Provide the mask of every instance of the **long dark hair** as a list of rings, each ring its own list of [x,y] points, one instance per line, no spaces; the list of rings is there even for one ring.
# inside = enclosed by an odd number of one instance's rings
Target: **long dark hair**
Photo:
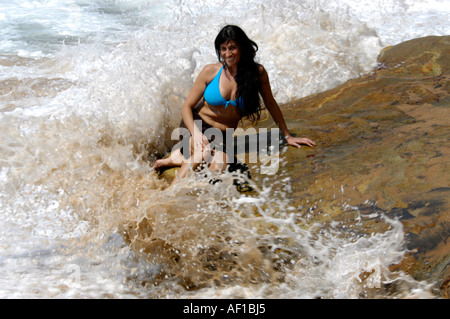
[[[241,110],[241,117],[250,118],[254,123],[260,119],[261,107],[259,93],[261,85],[260,83],[259,66],[255,61],[256,53],[258,49],[258,45],[254,41],[250,40],[243,30],[239,27],[234,25],[227,25],[220,31],[215,40],[215,48],[219,61],[223,63],[220,51],[220,45],[231,40],[235,41],[239,47],[241,56],[238,65],[237,73],[235,77],[237,85],[237,94],[239,98],[242,98],[244,106],[243,110]],[[236,103],[239,103],[238,98]]]

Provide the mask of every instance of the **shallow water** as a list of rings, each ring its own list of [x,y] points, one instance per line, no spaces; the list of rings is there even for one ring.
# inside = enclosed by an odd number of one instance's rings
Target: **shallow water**
[[[216,61],[212,43],[220,27],[226,23],[239,23],[260,46],[259,59],[268,69],[275,96],[281,104],[330,88],[371,70],[381,48],[418,36],[449,34],[448,3],[436,1],[368,1],[371,11],[361,6],[361,1],[230,1],[218,3],[174,1],[161,4],[147,1],[16,1],[0,3],[1,40],[0,45],[0,204],[2,217],[0,223],[0,297],[5,298],[58,298],[149,297],[153,298],[216,297],[336,298],[428,296],[429,285],[388,269],[390,264],[399,262],[407,252],[402,226],[398,221],[379,218],[386,231],[368,236],[359,231],[364,214],[343,204],[342,209],[354,214],[355,219],[317,224],[305,218],[314,205],[293,203],[286,158],[282,157],[278,174],[256,178],[253,193],[241,194],[233,187],[231,178],[214,185],[191,176],[178,189],[170,191],[150,168],[153,160],[168,151],[173,144],[171,133],[180,121],[179,109],[196,75],[204,64]],[[386,282],[396,281],[397,289],[386,289]],[[260,166],[251,169],[258,173]]]

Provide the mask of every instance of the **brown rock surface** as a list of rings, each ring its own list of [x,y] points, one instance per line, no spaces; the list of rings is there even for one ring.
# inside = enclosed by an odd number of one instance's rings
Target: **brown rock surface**
[[[303,147],[301,151],[290,147],[283,156],[287,159],[287,167],[292,177],[293,193],[292,202],[306,206],[316,203],[314,210],[317,219],[325,218],[344,219],[349,215],[342,207],[346,205],[358,206],[360,211],[383,214],[400,218],[404,226],[408,248],[415,251],[401,265],[397,265],[417,279],[437,282],[437,295],[448,299],[450,291],[450,184],[450,120],[449,78],[450,74],[450,36],[437,37],[431,36],[412,40],[384,49],[378,57],[379,66],[369,74],[349,81],[331,90],[309,96],[282,106],[289,127],[296,136],[309,136],[318,143],[315,148]],[[275,127],[274,123],[267,117],[257,127]],[[377,222],[367,221],[367,232],[377,231]]]

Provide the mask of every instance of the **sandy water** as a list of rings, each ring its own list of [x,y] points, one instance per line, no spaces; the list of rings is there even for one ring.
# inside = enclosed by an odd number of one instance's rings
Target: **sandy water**
[[[338,298],[428,296],[430,286],[389,270],[389,265],[400,261],[406,253],[401,223],[386,219],[387,232],[367,237],[346,229],[358,229],[360,219],[369,218],[352,209],[356,219],[348,225],[337,222],[326,225],[310,224],[300,218],[311,207],[294,207],[289,202],[290,190],[282,156],[278,174],[255,181],[253,194],[240,194],[232,185],[232,179],[224,177],[224,182],[212,185],[192,175],[175,190],[166,190],[167,185],[150,168],[153,160],[167,151],[174,143],[170,137],[180,118],[179,108],[203,64],[216,61],[212,42],[220,27],[227,23],[239,23],[260,46],[258,57],[268,70],[276,99],[282,103],[330,88],[370,70],[381,48],[418,36],[449,34],[449,4],[443,1],[249,1],[205,2],[176,1],[163,3],[144,1],[17,1],[1,3],[0,80],[0,212],[0,297],[5,298],[60,298],[145,297],[156,298],[213,297]],[[399,288],[392,293],[383,288],[390,281],[396,281]]]

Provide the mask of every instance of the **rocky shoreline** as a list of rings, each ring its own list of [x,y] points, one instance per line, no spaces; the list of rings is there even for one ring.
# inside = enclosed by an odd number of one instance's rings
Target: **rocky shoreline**
[[[450,173],[450,149],[449,144],[450,120],[450,36],[432,36],[411,40],[382,50],[378,57],[378,67],[368,74],[349,81],[330,90],[305,97],[281,106],[289,128],[294,135],[310,137],[318,143],[315,148],[303,147],[300,151],[291,147],[284,149],[283,155],[292,188],[291,204],[297,207],[308,207],[308,221],[325,223],[335,220],[352,222],[356,215],[347,207],[353,207],[358,213],[377,217],[364,220],[364,229],[368,234],[386,231],[386,224],[380,220],[380,215],[399,219],[403,224],[407,248],[410,252],[400,264],[390,266],[394,270],[402,270],[417,280],[434,284],[434,294],[439,298],[449,298],[450,292]],[[275,128],[275,124],[265,110],[256,128]],[[173,176],[175,169],[168,169],[162,176],[170,180]],[[258,180],[258,167],[250,166],[254,178]],[[245,129],[251,126],[243,123]]]
[[[432,36],[411,40],[382,50],[378,58],[378,67],[368,74],[349,81],[333,89],[306,97],[282,106],[288,125],[297,136],[309,136],[319,144],[314,149],[304,148],[300,152],[290,147],[285,154],[293,183],[293,202],[298,205],[321,202],[313,207],[317,218],[346,218],[341,205],[352,205],[369,213],[380,213],[400,219],[404,226],[408,248],[412,253],[400,264],[392,267],[402,269],[418,280],[425,280],[436,284],[435,292],[438,297],[449,298],[450,290],[450,173],[450,120],[449,76],[450,68],[450,36]],[[376,221],[367,221],[367,231],[377,231]],[[268,118],[257,127],[275,127],[274,123]],[[325,217],[321,213],[327,211]]]

